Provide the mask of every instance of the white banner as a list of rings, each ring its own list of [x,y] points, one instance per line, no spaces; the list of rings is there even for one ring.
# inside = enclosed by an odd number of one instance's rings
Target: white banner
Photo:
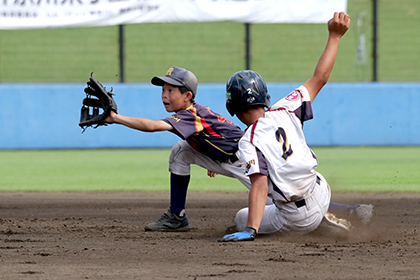
[[[347,11],[347,0],[0,0],[0,29],[22,29],[68,27],[99,26],[153,22],[194,22],[233,21],[247,23],[325,23],[330,19],[335,11]]]

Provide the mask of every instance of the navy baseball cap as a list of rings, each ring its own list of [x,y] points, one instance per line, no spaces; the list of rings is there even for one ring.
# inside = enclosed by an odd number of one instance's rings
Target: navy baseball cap
[[[192,72],[187,69],[182,68],[174,66],[170,68],[167,72],[165,76],[156,76],[151,79],[152,84],[157,86],[161,86],[165,83],[169,84],[173,86],[185,86],[188,90],[192,92],[194,99],[197,91],[198,83],[197,78]]]

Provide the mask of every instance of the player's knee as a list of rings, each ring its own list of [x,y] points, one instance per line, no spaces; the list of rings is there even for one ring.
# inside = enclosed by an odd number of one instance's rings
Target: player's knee
[[[235,223],[238,231],[242,231],[245,229],[248,218],[248,216],[249,208],[244,208],[240,210],[239,210],[236,215],[235,218]]]
[[[180,142],[175,143],[171,149],[170,158],[169,156],[169,161],[170,163],[173,162],[176,157],[179,153],[181,149],[181,143],[179,143],[183,141],[178,141]]]
[[[175,143],[171,150],[170,156],[169,159],[169,163],[171,164],[180,159],[181,156],[182,158],[183,151],[187,150],[189,145],[184,141],[177,141],[179,142]]]
[[[180,175],[189,175],[190,173],[190,165],[191,163],[189,159],[189,152],[190,148],[188,144],[184,141],[180,141],[176,143],[175,143],[171,150],[171,152],[169,158],[169,171],[175,174]]]

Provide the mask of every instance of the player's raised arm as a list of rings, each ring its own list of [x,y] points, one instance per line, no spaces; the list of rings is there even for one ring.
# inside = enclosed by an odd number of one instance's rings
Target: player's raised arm
[[[331,72],[336,58],[339,43],[342,37],[346,32],[349,28],[350,24],[350,20],[349,15],[343,12],[335,12],[333,18],[329,20],[328,25],[329,34],[327,44],[319,60],[317,65],[313,76],[303,84],[308,90],[311,98],[311,102],[313,101],[319,92],[322,88],[327,82],[329,78]]]

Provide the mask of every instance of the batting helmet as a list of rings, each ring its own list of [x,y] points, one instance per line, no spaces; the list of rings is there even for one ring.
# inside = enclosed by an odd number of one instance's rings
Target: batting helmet
[[[262,105],[268,108],[270,104],[270,96],[268,93],[266,84],[263,79],[258,73],[251,70],[244,70],[233,74],[229,79],[226,85],[226,107],[229,113],[233,116],[238,113],[252,106]]]

